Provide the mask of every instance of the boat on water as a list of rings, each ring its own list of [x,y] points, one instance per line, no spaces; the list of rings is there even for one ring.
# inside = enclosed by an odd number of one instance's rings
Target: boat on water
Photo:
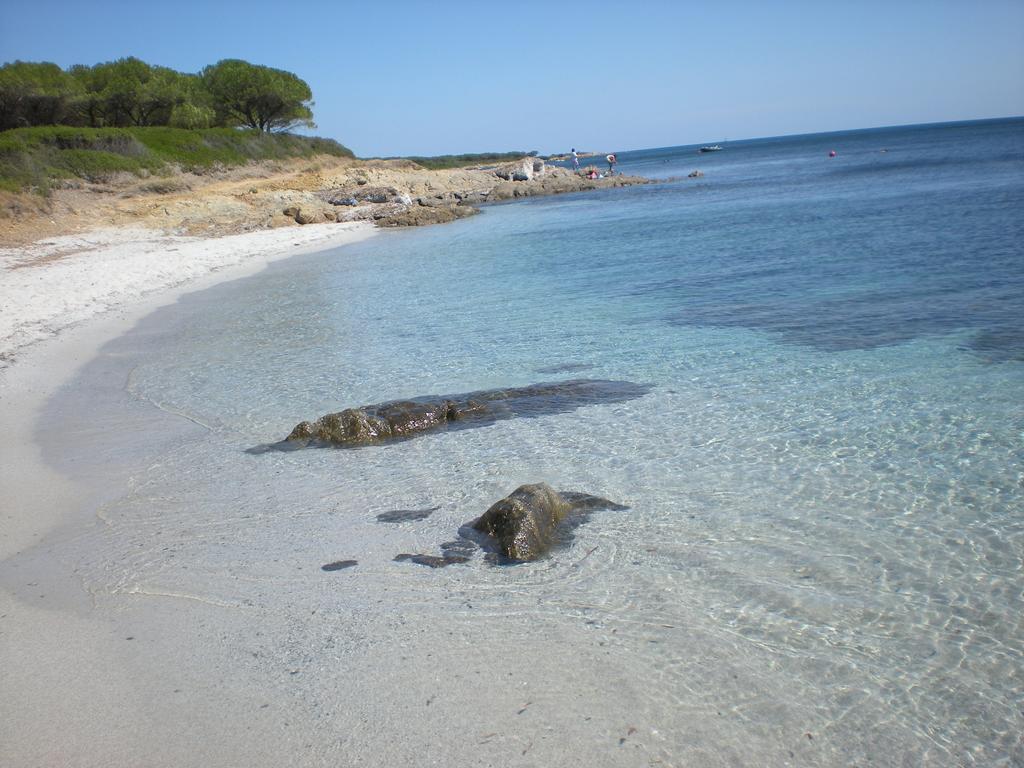
[[[718,145],[710,145],[708,146],[702,146],[698,151],[702,153],[721,151],[722,147]]]

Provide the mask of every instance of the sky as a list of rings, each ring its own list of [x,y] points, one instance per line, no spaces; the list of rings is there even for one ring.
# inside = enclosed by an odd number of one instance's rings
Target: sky
[[[868,127],[1024,115],[1024,0],[835,0],[601,1],[478,0],[474,2],[393,0],[270,2],[251,0],[0,0],[0,61],[52,61],[64,67],[134,57],[189,73],[228,57],[292,71],[310,84],[314,95],[315,134],[337,139],[362,157],[523,150],[548,154],[576,149],[614,151]]]

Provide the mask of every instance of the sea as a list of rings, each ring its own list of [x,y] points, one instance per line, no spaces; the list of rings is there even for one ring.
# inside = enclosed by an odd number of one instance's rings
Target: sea
[[[655,183],[486,206],[480,215],[441,226],[382,233],[362,243],[276,263],[257,275],[187,295],[112,342],[47,406],[38,433],[47,461],[92,489],[90,522],[56,534],[50,548],[77,576],[96,609],[118,616],[156,599],[194,639],[189,662],[211,682],[203,695],[243,721],[269,690],[290,712],[274,736],[292,764],[417,764],[763,766],[1023,766],[1024,749],[1024,118],[724,141],[717,153],[690,146],[617,152],[619,172],[650,177]],[[357,449],[249,450],[282,440],[298,422],[363,404],[581,379],[637,383],[635,395]],[[602,496],[629,509],[596,511],[541,561],[510,565],[478,553],[439,569],[395,556],[438,553],[466,524],[524,483]]]

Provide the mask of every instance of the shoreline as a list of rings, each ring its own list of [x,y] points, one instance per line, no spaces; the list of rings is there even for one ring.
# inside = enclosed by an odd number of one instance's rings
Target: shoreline
[[[0,517],[6,534],[0,545],[0,561],[40,540],[56,523],[57,490],[63,483],[42,461],[32,431],[41,406],[110,340],[120,335],[150,313],[188,293],[253,274],[273,261],[357,242],[390,227],[444,223],[478,211],[472,206],[652,182],[649,178],[618,175],[594,181],[560,168],[526,158],[491,169],[423,170],[386,162],[342,163],[332,171],[317,165],[258,180],[251,168],[240,177],[206,180],[188,194],[135,198],[129,187],[112,206],[95,190],[61,191],[53,201],[52,222],[59,234],[18,244],[23,237],[0,243],[0,427],[9,436],[0,455],[0,481],[11,499],[34,499],[32,514],[4,511]],[[271,198],[260,208],[247,198],[248,215],[224,201],[238,198],[238,187]],[[330,218],[331,196],[346,185],[357,191],[358,205],[344,203]],[[93,201],[92,214],[101,225],[80,231],[79,205],[84,196]],[[193,227],[197,208],[206,222],[212,211],[220,215],[216,227]],[[24,235],[34,230],[32,215],[21,222]],[[17,455],[16,447],[33,452],[27,461]],[[252,218],[255,210],[264,220],[261,228]],[[63,205],[71,215],[65,220],[58,211]],[[38,488],[48,489],[38,500]],[[376,192],[386,197],[377,203]]]
[[[26,248],[0,248],[0,372],[6,368],[33,345],[63,333],[68,328],[108,312],[121,310],[146,297],[180,288],[186,291],[212,275],[218,276],[210,284],[249,274],[274,260],[344,245],[370,235],[376,228],[369,222],[313,225],[301,228],[275,229],[213,237],[175,235],[139,227],[98,229],[82,234],[68,234],[39,241]]]
[[[0,274],[4,313],[0,324],[0,428],[6,436],[0,456],[0,483],[10,504],[0,518],[5,534],[0,541],[0,562],[41,540],[63,517],[54,510],[76,497],[72,483],[44,464],[35,436],[36,423],[41,407],[108,343],[157,309],[175,303],[182,295],[255,274],[274,261],[355,243],[379,232],[371,223],[308,226],[300,230],[273,230],[214,238],[186,238],[138,230],[102,231],[86,236],[65,236],[40,245],[57,250],[91,242],[92,246],[58,258],[10,269],[10,254],[0,254],[0,263],[8,268]],[[158,261],[169,245],[179,249],[173,266]],[[40,303],[43,288],[57,295]]]
[[[124,642],[139,631],[168,635],[184,621],[194,633],[215,616],[210,607],[197,605],[184,613],[162,604],[151,607],[142,623],[138,614],[95,613],[94,598],[69,565],[54,560],[46,541],[60,542],[63,530],[91,525],[98,492],[47,463],[38,436],[39,418],[47,403],[114,339],[126,333],[153,312],[177,302],[183,295],[259,273],[272,262],[351,244],[378,234],[374,225],[363,223],[304,228],[302,232],[277,230],[220,238],[177,238],[146,232],[150,250],[129,255],[122,251],[139,242],[123,231],[104,255],[84,267],[71,260],[97,251],[82,251],[65,259],[75,269],[61,269],[61,259],[17,271],[51,279],[59,287],[63,307],[74,306],[74,311],[23,320],[22,345],[2,348],[6,355],[0,366],[0,428],[5,436],[0,454],[0,482],[6,502],[0,508],[0,562],[6,565],[0,589],[0,655],[9,661],[5,683],[6,695],[1,698],[0,761],[15,764],[131,765],[152,757],[147,738],[172,728],[182,717],[170,702],[150,698],[138,688],[131,671],[159,666],[168,680],[189,658],[168,648],[162,661],[147,658],[145,646]],[[149,265],[173,242],[181,249],[180,271],[137,269]],[[234,739],[210,756],[213,764],[229,764],[253,748]],[[274,724],[271,713],[262,710],[252,720],[269,731]],[[130,280],[109,270],[117,263],[135,267]],[[195,705],[211,723],[218,715],[207,701]],[[52,728],[56,722],[71,738],[53,739]],[[181,754],[164,764],[179,764],[189,756]],[[5,284],[5,306],[15,300]]]

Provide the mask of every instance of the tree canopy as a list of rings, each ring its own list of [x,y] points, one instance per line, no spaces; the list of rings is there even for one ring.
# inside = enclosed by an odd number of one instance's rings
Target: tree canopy
[[[292,73],[235,59],[227,59],[205,68],[201,75],[206,90],[210,95],[219,120],[227,124],[237,124],[268,132],[286,130],[298,126],[315,127],[312,118],[312,94],[308,85]]]
[[[299,126],[313,127],[312,94],[308,84],[293,73],[232,59],[208,66],[199,74],[183,73],[132,57],[92,65],[76,65],[64,70],[54,63],[17,61],[0,66],[0,129],[47,125],[99,127],[170,126],[193,129],[212,127],[248,127],[267,132],[286,131]]]
[[[0,67],[0,130],[29,125],[59,124],[67,119],[75,87],[74,81],[56,64],[45,62],[38,63],[16,61]]]

